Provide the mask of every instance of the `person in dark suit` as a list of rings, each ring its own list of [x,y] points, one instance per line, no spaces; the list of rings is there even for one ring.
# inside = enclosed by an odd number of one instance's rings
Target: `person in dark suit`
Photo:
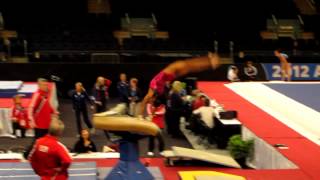
[[[126,74],[122,73],[120,75],[120,80],[117,85],[118,94],[120,99],[120,102],[125,103],[129,104],[128,103],[129,91],[130,87],[127,81],[127,77]]]
[[[97,152],[96,146],[92,140],[90,138],[90,134],[88,130],[86,129],[82,129],[80,138],[76,143],[73,151],[77,153],[86,153]]]
[[[172,84],[172,88],[170,92],[168,101],[167,102],[166,120],[167,130],[168,134],[172,135],[172,137],[177,138],[182,137],[182,133],[180,129],[180,118],[182,117],[183,113],[184,106],[184,102],[182,98],[180,93],[182,89],[181,83],[180,81],[176,81]]]
[[[83,119],[88,128],[90,128],[91,132],[94,133],[94,130],[91,121],[89,120],[87,108],[87,103],[88,101],[91,105],[92,110],[93,108],[93,104],[94,104],[93,100],[90,99],[81,82],[77,82],[75,85],[75,90],[72,91],[71,97],[73,105],[73,109],[75,113],[77,126],[78,130],[78,134],[80,135],[82,127],[81,122],[81,113],[83,117]]]

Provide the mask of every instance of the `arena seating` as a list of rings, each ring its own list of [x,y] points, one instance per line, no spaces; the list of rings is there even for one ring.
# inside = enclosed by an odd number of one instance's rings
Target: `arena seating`
[[[271,51],[279,47],[290,52],[293,48],[294,40],[286,38],[280,38],[276,40],[262,40],[259,32],[266,29],[266,21],[273,16],[278,19],[296,19],[300,13],[294,2],[289,0],[279,1],[275,0],[236,2],[230,0],[210,2],[174,4],[169,1],[156,1],[152,3],[147,1],[135,2],[122,1],[111,1],[111,14],[88,14],[87,1],[50,1],[46,3],[41,3],[34,1],[20,4],[24,9],[13,8],[18,0],[8,1],[0,2],[0,10],[4,17],[6,29],[17,30],[19,35],[18,39],[13,39],[11,50],[13,55],[24,55],[23,46],[26,39],[29,56],[36,52],[41,51],[41,60],[52,57],[51,61],[73,61],[86,62],[90,61],[90,52],[110,52],[146,51],[150,52],[169,51],[177,52],[194,51],[204,51],[213,50],[215,42],[218,42],[218,52],[229,56],[231,52],[229,44],[233,44],[232,50],[236,52],[240,50],[249,51]],[[125,14],[139,18],[150,17],[150,14],[154,14],[157,20],[157,29],[169,32],[169,39],[152,39],[140,37],[134,37],[130,39],[125,39],[122,47],[113,35],[113,31],[121,29],[121,18],[125,18]],[[300,16],[304,22],[303,27],[307,32],[315,32],[316,39],[320,28],[316,24],[318,16]],[[318,40],[297,40],[296,49],[301,50],[317,51],[319,47]],[[4,47],[0,43],[0,51],[5,51]],[[199,8],[203,10],[196,13],[191,13]],[[89,56],[82,56],[84,52],[89,52]],[[73,51],[73,53],[64,54],[67,51]],[[81,56],[81,58],[72,58],[76,56]],[[43,18],[38,17],[40,12]],[[41,10],[37,9],[41,4]],[[63,2],[63,7],[59,4]]]

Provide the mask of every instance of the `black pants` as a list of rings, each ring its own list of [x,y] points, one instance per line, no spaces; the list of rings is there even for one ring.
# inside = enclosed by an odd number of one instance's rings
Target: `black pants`
[[[166,114],[166,123],[168,135],[169,134],[173,136],[181,136],[182,133],[180,129],[180,119],[182,114],[180,110],[171,110],[169,109]]]
[[[96,112],[98,113],[106,111],[107,107],[106,109],[107,104],[107,100],[101,101],[102,104],[101,105],[97,104],[96,105]]]
[[[165,146],[164,142],[163,137],[160,132],[158,135],[154,137],[155,136],[150,136],[149,139],[149,144],[148,146],[149,152],[153,152],[154,150],[155,143],[155,139],[157,139],[159,144],[159,152],[165,151],[164,150],[164,146]]]
[[[92,126],[92,125],[89,119],[87,109],[85,108],[83,109],[77,109],[75,110],[76,120],[78,131],[79,135],[80,134],[82,129],[81,120],[81,113],[83,118],[83,119],[88,128],[90,128],[91,130]]]
[[[169,122],[170,120],[170,110],[168,109],[166,109],[165,118],[166,130],[168,134],[172,134],[172,128],[169,123],[171,122]]]
[[[17,122],[13,122],[12,124],[13,128],[13,135],[16,135],[16,130],[20,130],[21,134],[21,137],[24,138],[25,137],[26,129],[20,126],[21,125]]]
[[[96,104],[96,113],[100,113],[106,111],[107,107],[106,109],[107,100],[105,101],[101,101],[102,105]],[[104,130],[104,133],[106,137],[110,142],[111,140],[111,138],[108,132],[109,131]]]
[[[48,129],[43,129],[35,128],[34,131],[35,135],[33,140],[31,144],[26,150],[23,155],[25,159],[27,159],[37,139],[38,139],[48,134]]]

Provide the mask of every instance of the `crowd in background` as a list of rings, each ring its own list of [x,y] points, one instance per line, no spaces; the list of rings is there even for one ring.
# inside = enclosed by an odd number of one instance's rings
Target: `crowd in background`
[[[215,125],[212,120],[214,116],[214,110],[210,105],[210,101],[196,89],[192,91],[187,88],[185,83],[178,81],[171,83],[167,83],[165,89],[165,99],[153,97],[148,103],[146,109],[146,118],[156,124],[163,132],[168,134],[173,138],[179,138],[183,136],[180,126],[181,117],[184,117],[187,121],[191,118],[192,114],[200,114],[202,120],[211,128]],[[35,153],[33,149],[39,146],[44,147],[51,146],[59,141],[56,136],[61,136],[61,134],[56,134],[50,131],[50,123],[52,123],[52,118],[58,117],[59,113],[54,107],[51,102],[52,93],[48,81],[44,79],[38,79],[38,91],[33,95],[30,107],[24,107],[21,102],[22,96],[18,95],[14,96],[13,101],[14,105],[12,111],[13,133],[17,136],[25,137],[25,131],[30,128],[34,129],[35,134],[34,141],[25,154],[25,157],[35,162],[37,158],[44,156],[40,151]],[[88,93],[81,82],[75,83],[75,88],[70,92],[75,118],[79,140],[74,145],[73,151],[77,153],[83,153],[98,152],[94,142],[91,138],[91,134],[95,134],[95,130],[91,122],[89,114],[87,109],[88,105],[96,113],[108,111],[109,89],[112,82],[107,78],[98,76],[92,90],[92,96]],[[126,74],[121,73],[117,85],[119,100],[118,102],[126,105],[126,115],[137,117],[143,96],[138,84],[138,79],[132,77],[128,83]],[[156,138],[158,141],[159,147],[159,152],[165,151],[165,144],[162,138],[153,137],[149,137],[148,156],[154,156],[155,142]],[[62,159],[68,161],[68,157],[64,153],[69,151],[63,151],[55,153],[60,153]],[[88,129],[82,127],[81,119],[83,120]],[[37,163],[33,163],[34,168],[39,168]],[[65,146],[58,146],[65,150]],[[42,174],[41,167],[38,173]]]
[[[192,114],[199,115],[201,120],[210,128],[214,128],[214,123],[213,119],[215,115],[214,108],[210,106],[210,100],[198,90],[193,90],[184,83],[179,81],[175,81],[172,83],[167,82],[165,88],[165,94],[164,99],[154,97],[148,103],[145,111],[146,119],[155,123],[162,131],[162,133],[166,133],[173,138],[182,138],[183,134],[180,128],[180,121],[182,117],[188,122],[192,116]],[[50,122],[53,117],[58,117],[59,113],[51,103],[51,91],[48,81],[44,79],[38,79],[38,91],[33,95],[30,107],[23,107],[21,101],[22,95],[15,95],[13,99],[14,104],[12,111],[13,133],[17,136],[25,137],[25,131],[33,127],[35,134],[34,141],[27,151],[25,157],[30,159],[30,152],[32,148],[44,142],[42,138],[53,140],[50,136]],[[108,91],[112,82],[105,77],[99,76],[93,86],[91,96],[86,90],[81,82],[75,83],[75,88],[69,93],[72,101],[72,106],[75,116],[75,120],[77,127],[77,136],[79,139],[74,146],[73,151],[77,153],[89,153],[98,151],[95,144],[91,138],[91,134],[95,134],[95,130],[90,118],[90,113],[88,113],[88,106],[96,113],[104,112],[108,110],[109,93]],[[119,104],[125,104],[126,109],[125,114],[135,117],[139,115],[140,104],[143,99],[143,95],[139,87],[138,78],[131,78],[128,83],[126,74],[122,73],[119,77],[119,81],[117,85]],[[165,150],[165,144],[162,138],[154,137],[149,137],[148,156],[154,156],[155,142],[156,138],[158,142],[159,153]],[[81,119],[83,120],[88,129],[82,127],[82,123]],[[20,135],[16,133],[20,130]]]

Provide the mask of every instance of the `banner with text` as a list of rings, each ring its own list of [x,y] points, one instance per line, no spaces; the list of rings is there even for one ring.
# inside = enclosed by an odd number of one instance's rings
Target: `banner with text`
[[[291,66],[291,75],[292,75],[291,79],[294,80],[308,81],[309,80],[320,80],[320,64],[316,64],[306,63],[305,64],[301,63],[292,63]],[[281,67],[279,63],[273,63],[265,64],[267,63],[263,64],[262,64],[265,71],[267,80],[281,80]]]

